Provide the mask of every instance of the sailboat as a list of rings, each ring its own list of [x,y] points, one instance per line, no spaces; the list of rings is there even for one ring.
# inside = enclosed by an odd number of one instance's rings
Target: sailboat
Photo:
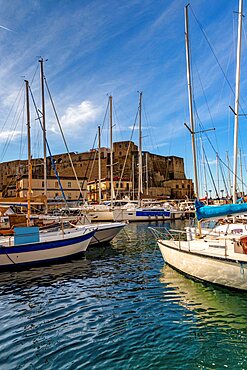
[[[79,212],[80,216],[78,222],[73,226],[77,228],[84,227],[91,229],[91,221],[97,222],[97,224],[93,223],[96,229],[94,236],[90,242],[90,246],[94,245],[93,246],[110,242],[127,224],[123,222],[101,222],[104,221],[113,221],[113,217],[111,209],[107,206],[101,203],[101,138],[100,127],[98,127],[98,166],[99,174],[98,172],[99,182],[99,204],[95,206],[84,206],[77,208],[69,208],[69,211]],[[111,205],[113,201],[113,154],[112,131],[112,96],[109,97],[110,115],[110,135],[111,157]],[[71,164],[78,186],[81,192],[81,188],[77,176],[70,154],[60,123],[58,121],[59,126],[65,146],[67,150]]]
[[[139,133],[138,158],[138,204],[135,204],[135,202],[129,202],[122,207],[116,207],[113,211],[113,216],[115,221],[126,221],[130,222],[143,221],[162,221],[172,219],[179,219],[183,216],[183,212],[179,210],[172,206],[167,207],[154,205],[146,206],[144,207],[142,204],[143,184],[142,177],[143,176],[142,171],[142,98],[143,94],[141,91],[139,94]]]
[[[28,149],[28,194],[27,199],[28,203],[27,210],[27,227],[18,227],[14,228],[14,236],[1,239],[0,244],[0,269],[14,267],[24,265],[30,265],[38,263],[49,262],[66,258],[85,252],[96,231],[96,227],[79,227],[67,229],[63,229],[63,227],[57,231],[49,231],[41,233],[38,227],[34,227],[30,226],[31,206],[31,178],[32,174],[31,157],[30,123],[29,100],[29,85],[28,81],[25,81],[26,87],[27,123]]]
[[[232,232],[219,234],[202,232],[200,220],[226,216],[229,214],[238,214],[247,210],[247,204],[236,205],[238,204],[218,206],[220,207],[205,206],[197,201],[196,204],[196,214],[198,222],[198,228],[193,230],[187,227],[184,231],[174,230],[165,230],[165,237],[161,235],[154,228],[152,230],[157,238],[157,242],[163,257],[166,262],[174,268],[185,274],[200,280],[236,289],[247,290],[247,234],[237,233]],[[188,30],[188,4],[185,8],[185,25],[186,47],[187,75],[188,85],[192,147],[194,163],[194,173],[196,192],[197,196],[199,192],[197,172],[197,165],[194,135],[195,134],[193,117],[192,96],[190,69],[190,62]],[[239,85],[239,74],[241,42],[238,41],[238,51],[236,79],[236,100],[235,109],[238,117]],[[239,15],[238,40],[242,39],[241,38],[243,0],[239,0]],[[236,147],[237,127],[235,123],[235,145],[234,152],[237,153]],[[236,175],[236,164],[234,174]],[[236,181],[234,187],[236,191]]]

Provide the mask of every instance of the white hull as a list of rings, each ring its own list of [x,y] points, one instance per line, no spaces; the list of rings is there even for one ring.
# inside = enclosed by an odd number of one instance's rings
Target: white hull
[[[214,248],[214,254],[201,249],[197,251],[193,250],[189,251],[188,246],[188,242],[182,242],[171,240],[158,240],[158,244],[164,260],[171,266],[184,273],[200,280],[236,289],[247,290],[247,256],[239,253],[233,253],[231,257],[229,256],[225,257],[225,251],[222,247],[222,241],[218,240],[212,241],[212,248]],[[207,245],[210,249],[211,246]]]
[[[85,252],[95,232],[95,228],[84,228],[86,227],[69,230],[65,230],[64,233],[60,232],[49,232],[40,234],[40,242],[13,246],[13,240],[8,238],[8,242],[2,243],[0,250],[0,268],[2,267],[29,264],[52,261]],[[8,247],[9,241],[12,245]]]
[[[98,228],[97,229],[93,237],[90,242],[90,246],[109,242],[127,225],[124,223],[108,223],[106,224],[97,224],[94,226]]]
[[[92,222],[100,222],[109,221],[113,221],[113,212],[111,211],[89,211],[85,213],[87,214],[86,215],[90,220]]]

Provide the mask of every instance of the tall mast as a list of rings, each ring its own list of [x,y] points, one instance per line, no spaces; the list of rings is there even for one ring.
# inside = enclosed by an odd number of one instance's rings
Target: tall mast
[[[195,189],[196,197],[200,198],[199,197],[198,175],[197,173],[197,160],[195,142],[194,118],[193,115],[193,106],[191,78],[190,58],[189,39],[189,34],[188,13],[188,7],[190,5],[185,6],[185,34],[186,54],[187,76],[188,93],[189,101],[190,121],[192,148],[193,159],[194,171]]]
[[[141,204],[141,196],[143,192],[142,175],[142,92],[140,92],[139,95],[139,137],[138,156],[138,199],[138,205],[140,208]]]
[[[31,204],[31,189],[32,175],[31,156],[31,144],[30,125],[30,118],[29,99],[29,83],[26,79],[25,81],[26,87],[26,99],[27,119],[27,128],[28,148],[28,183],[27,202],[27,226],[30,226]]]
[[[148,196],[149,193],[148,188],[149,184],[148,183],[148,154],[146,151],[145,155],[146,163],[146,195]]]
[[[41,87],[42,107],[42,116],[43,136],[43,157],[44,177],[44,185],[45,205],[45,214],[47,214],[48,207],[47,206],[47,170],[46,151],[46,130],[45,111],[45,105],[44,86],[44,67],[43,65],[44,61],[42,57],[39,61],[40,63],[40,71]]]
[[[113,183],[113,145],[112,130],[113,126],[112,111],[112,96],[109,96],[109,100],[110,116],[110,179],[111,197],[111,209],[113,205],[114,190]]]
[[[240,84],[240,63],[241,55],[242,33],[242,18],[243,0],[239,0],[238,24],[238,31],[237,54],[236,74],[235,97],[235,102],[234,129],[234,155],[233,178],[233,203],[236,203],[237,197],[237,187],[238,153],[238,126],[239,106]]]
[[[135,161],[134,154],[132,154],[132,199],[135,200]]]
[[[100,126],[98,126],[98,187],[99,185],[98,192],[99,200],[99,204],[101,204],[101,135]]]

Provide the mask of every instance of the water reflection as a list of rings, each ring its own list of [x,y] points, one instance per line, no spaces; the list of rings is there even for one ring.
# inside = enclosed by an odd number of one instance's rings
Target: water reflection
[[[167,265],[165,265],[161,271],[162,275],[160,281],[165,285],[166,289],[165,294],[169,291],[172,291],[177,297],[177,303],[190,311],[194,312],[199,319],[205,324],[210,325],[215,325],[227,328],[242,329],[246,330],[247,314],[247,293],[234,291],[195,281],[187,277],[176,271]]]

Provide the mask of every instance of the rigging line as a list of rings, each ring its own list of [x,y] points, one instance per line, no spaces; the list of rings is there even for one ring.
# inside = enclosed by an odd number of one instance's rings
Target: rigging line
[[[84,198],[81,186],[72,160],[68,146],[63,132],[59,118],[56,110],[55,105],[50,92],[50,89],[49,89],[46,77],[44,77],[45,84],[47,89],[51,104],[54,111],[55,117],[57,121],[64,144],[67,151],[72,169],[76,180],[79,191],[79,199],[82,195],[82,198]]]
[[[24,92],[24,83],[23,83],[20,88],[18,92],[11,108],[8,115],[7,116],[7,117],[1,129],[1,132],[3,132],[3,130],[9,118],[16,103],[19,98],[20,93],[21,95],[22,89]]]
[[[91,166],[89,177],[90,180],[92,175],[92,174],[96,158],[97,152],[95,149],[93,160],[93,162]],[[97,138],[97,133],[95,136],[95,142]]]
[[[212,117],[208,102],[205,91],[203,86],[202,81],[200,77],[199,71],[198,70],[197,65],[195,62],[195,66],[197,74],[199,81],[203,94],[207,108],[210,118],[212,124],[214,127],[214,124],[213,117]]]
[[[88,172],[90,163],[92,159],[92,153],[94,152],[91,152],[89,158],[89,160],[87,160],[87,165],[85,173],[85,177],[87,177]],[[97,137],[97,135],[96,133],[93,144],[93,148],[91,149],[94,149]],[[83,180],[82,185],[82,189],[84,186],[84,184],[85,180]],[[95,158],[96,152],[95,150],[94,156]],[[90,175],[91,177],[92,171],[92,170],[91,171]],[[88,177],[89,181],[90,179],[90,177]],[[92,168],[92,167],[91,165],[91,170]]]
[[[2,162],[7,151],[9,147],[11,141],[13,137],[16,130],[17,126],[19,122],[20,117],[22,113],[22,112],[21,110],[18,116],[17,116],[15,125],[13,129],[8,136],[8,137],[5,144],[1,154],[1,158],[0,162]]]
[[[109,98],[107,101],[107,105],[104,117],[102,126],[102,130],[103,130],[106,119],[107,114],[109,109]]]
[[[217,154],[217,152],[212,143],[207,133],[208,132],[204,132],[204,134],[206,137],[211,147],[215,154]],[[227,164],[222,160],[220,156],[218,156],[219,161],[233,174],[234,173],[233,170],[231,170]],[[204,128],[201,121],[200,120],[198,116],[198,114],[197,116],[199,121],[200,128],[203,130],[204,130]],[[240,181],[242,181],[239,177],[238,175],[237,178]],[[244,182],[243,184],[246,186],[247,186]],[[197,113],[197,112],[196,110],[196,115]]]
[[[113,101],[113,111],[115,118],[114,122],[116,122],[115,126],[119,127],[119,134],[122,142],[123,140],[124,142],[123,138],[123,134],[121,130],[120,131],[120,127],[121,129],[118,117],[116,110],[116,108],[114,100]]]
[[[247,43],[246,33],[245,26],[245,22],[242,22],[243,31],[245,39],[246,45]],[[247,104],[243,95],[242,93],[241,98],[241,100],[244,104],[246,109],[247,105]]]
[[[158,153],[159,155],[160,153],[160,151],[156,141],[153,135],[152,136],[152,131],[149,123],[150,121],[148,117],[148,115],[145,108],[145,104],[143,104],[142,107],[147,124],[148,133],[150,138],[151,144],[154,150],[156,147],[156,149]]]
[[[216,196],[219,197],[217,189],[212,173],[208,160],[207,156],[206,155],[204,147],[202,145],[202,149],[204,154],[204,158],[206,159],[206,164],[207,162],[208,169],[212,183],[213,186],[215,191]]]
[[[225,79],[223,79],[223,84],[222,82],[221,90],[219,96],[216,112],[219,113],[220,105],[221,99],[222,101],[222,96],[225,85]],[[230,51],[228,61],[226,69],[226,73],[228,72],[230,67],[230,63],[233,51],[231,49],[231,53]],[[229,101],[231,97],[231,91],[229,95]]]
[[[25,96],[23,102],[22,118],[21,133],[20,147],[19,156],[19,160],[21,159],[22,153],[23,138],[24,124],[24,116],[25,100]]]
[[[31,80],[30,85],[31,87],[31,83],[32,84],[37,72],[38,68],[39,68],[39,64],[37,64],[37,66],[34,72],[33,76]]]
[[[209,47],[212,52],[221,71],[224,77],[225,78],[228,85],[234,96],[235,94],[233,87],[232,87],[230,82],[227,77],[225,72],[224,72],[223,68],[220,63],[218,57],[217,59],[216,53],[213,48],[201,24],[196,16],[194,11],[191,5],[190,4],[190,8],[195,19],[198,24],[199,27],[207,42]],[[246,119],[247,119],[247,115],[245,114],[243,109],[239,101],[239,106]]]
[[[120,179],[118,182],[119,185],[122,180],[126,164],[130,149],[131,141],[132,141],[135,128],[136,123],[137,121],[139,110],[138,108],[136,115],[135,120],[133,125],[131,134],[127,150],[124,163],[122,169]],[[120,187],[118,187],[116,195],[116,199],[118,198],[119,188]],[[132,182],[133,184],[133,181]]]
[[[234,91],[220,63],[212,46],[201,24],[197,18],[193,9],[191,5],[190,4],[190,8],[195,19],[199,27],[207,42],[209,47],[211,50],[215,58],[217,63],[221,70],[226,80],[228,85],[233,93],[234,95]]]
[[[102,126],[101,127],[101,133],[103,130],[105,125],[106,119],[109,109],[109,98],[107,101],[107,104],[104,117]],[[107,137],[107,147],[108,145],[108,135]]]
[[[52,166],[56,177],[57,178],[60,189],[61,192],[66,205],[69,209],[66,197],[61,183],[60,178],[56,169],[55,161],[54,160],[48,143],[47,138],[45,140],[50,157]],[[34,98],[32,91],[30,86],[29,85],[29,89],[31,96],[36,112],[38,121],[39,121],[41,129],[43,130],[43,124],[42,124],[40,115],[35,101]]]
[[[225,178],[225,175],[224,170],[222,166],[222,164],[219,160],[219,166],[222,178],[226,193],[227,194],[229,193],[228,190]]]
[[[90,152],[90,155],[88,160],[87,161],[87,165],[84,178],[86,178],[90,180],[90,177],[88,177],[87,176],[91,160],[92,160],[92,153],[94,152]],[[91,149],[94,149],[97,137],[97,135],[96,133],[93,144],[93,148]],[[82,190],[84,187],[85,179],[83,179],[82,184]],[[91,168],[91,172],[90,176],[91,176],[92,172],[92,166]],[[83,201],[85,202],[85,197],[83,197]],[[96,152],[95,150],[94,156],[95,158]]]

